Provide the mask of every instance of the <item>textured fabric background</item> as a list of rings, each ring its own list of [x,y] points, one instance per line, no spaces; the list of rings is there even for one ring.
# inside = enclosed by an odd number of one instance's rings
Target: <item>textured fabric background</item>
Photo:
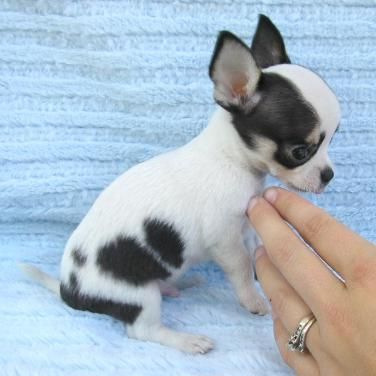
[[[287,375],[291,373],[283,364],[274,345],[270,318],[253,317],[239,307],[221,271],[210,264],[197,269],[207,280],[206,284],[184,292],[180,299],[166,299],[163,309],[164,322],[175,328],[205,334],[213,338],[218,346],[210,355],[192,357],[157,345],[127,339],[123,325],[107,317],[72,310],[46,291],[25,279],[15,266],[18,261],[31,262],[56,275],[65,241],[103,188],[130,166],[165,150],[186,143],[204,127],[213,108],[212,87],[206,72],[217,32],[222,29],[229,29],[250,42],[260,12],[270,16],[285,36],[288,52],[294,62],[311,67],[326,79],[340,98],[343,114],[341,127],[331,146],[331,154],[337,168],[336,177],[325,194],[310,198],[369,239],[376,241],[375,210],[376,170],[375,132],[376,4],[374,0],[301,1],[277,0],[216,0],[136,1],[0,0],[0,342],[0,375]]]

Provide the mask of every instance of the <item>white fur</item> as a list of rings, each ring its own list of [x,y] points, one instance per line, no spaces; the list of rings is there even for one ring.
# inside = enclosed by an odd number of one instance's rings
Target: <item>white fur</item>
[[[146,245],[143,224],[146,218],[158,218],[173,224],[185,243],[183,265],[177,269],[162,261],[154,250],[145,246],[147,251],[172,274],[167,283],[175,283],[188,268],[201,261],[212,259],[222,267],[233,285],[241,304],[250,311],[265,314],[269,308],[254,287],[251,253],[257,243],[257,237],[250,228],[245,213],[250,198],[263,190],[265,172],[269,171],[287,183],[313,190],[319,190],[319,175],[321,167],[328,164],[327,147],[339,120],[339,107],[335,97],[319,77],[303,68],[291,65],[281,65],[268,69],[292,80],[319,115],[320,127],[309,137],[316,138],[323,129],[327,135],[318,153],[303,166],[290,170],[277,165],[272,155],[276,147],[271,140],[258,139],[258,149],[254,150],[246,147],[231,122],[231,115],[220,107],[214,114],[207,128],[197,137],[185,146],[135,166],[116,179],[99,197],[67,242],[61,265],[61,283],[69,284],[71,272],[75,273],[82,294],[114,301],[119,303],[138,304],[143,308],[135,323],[128,326],[128,335],[133,338],[154,341],[192,353],[209,351],[213,346],[212,341],[205,337],[173,331],[163,326],[160,319],[161,289],[177,296],[177,291],[158,280],[139,286],[116,279],[100,270],[96,262],[98,249],[122,235],[131,236]],[[79,248],[87,257],[85,265],[79,268],[73,263],[72,252]],[[56,283],[33,270],[34,277],[56,291]]]
[[[320,174],[323,169],[328,166],[333,168],[333,165],[328,155],[328,147],[331,139],[340,121],[340,107],[337,99],[335,95],[324,81],[317,75],[311,71],[301,66],[290,64],[283,64],[270,67],[263,71],[276,73],[292,81],[299,90],[306,101],[312,105],[319,118],[319,124],[313,131],[312,138],[318,140],[321,132],[325,130],[326,136],[317,153],[307,162],[301,166],[291,170],[275,163],[269,163],[269,170],[272,175],[277,177],[292,187],[306,191],[321,192],[324,188],[321,181]],[[264,150],[263,155],[271,155],[274,151],[276,145],[268,140],[262,140],[267,146],[268,151]]]
[[[171,273],[170,283],[175,283],[187,269],[196,263],[211,259],[217,262],[227,274],[243,306],[250,311],[265,314],[269,307],[255,289],[251,254],[247,248],[253,251],[258,240],[250,228],[245,214],[250,197],[260,194],[263,189],[264,178],[266,171],[297,187],[319,190],[319,179],[321,168],[329,163],[327,147],[339,120],[339,106],[335,97],[320,78],[304,68],[291,65],[281,65],[268,69],[291,79],[319,114],[320,126],[308,137],[317,138],[323,129],[327,135],[318,153],[303,166],[290,170],[276,164],[272,155],[275,149],[274,143],[266,139],[258,139],[258,149],[254,150],[246,147],[231,122],[231,115],[220,107],[214,114],[207,128],[197,137],[185,146],[135,166],[116,179],[99,197],[67,242],[61,265],[61,282],[68,285],[72,271],[77,276],[80,293],[124,304],[136,304],[142,306],[142,311],[133,324],[128,326],[129,337],[157,342],[193,353],[209,351],[213,346],[212,341],[204,337],[170,330],[161,324],[161,288],[176,296],[176,291],[158,281],[139,286],[116,279],[100,270],[96,262],[98,250],[121,235],[135,238],[146,247],[147,251]],[[183,266],[175,268],[161,260],[157,252],[146,246],[143,224],[146,218],[157,218],[173,224],[185,242]],[[57,293],[57,282],[34,271],[30,274]],[[72,252],[78,248],[88,257],[85,264],[79,268],[73,263]]]
[[[18,265],[21,270],[32,279],[36,281],[48,289],[55,294],[55,295],[60,296],[60,281],[51,277],[37,268],[31,265],[19,263],[21,264]]]
[[[250,169],[250,156],[230,122],[230,115],[219,107],[206,130],[188,144],[176,150],[156,157],[132,168],[118,178],[101,194],[68,241],[63,257],[61,269],[61,281],[68,284],[71,271],[75,271],[82,293],[112,300],[116,302],[138,304],[144,307],[141,316],[127,329],[130,336],[146,340],[157,341],[190,352],[205,352],[212,347],[211,341],[195,336],[181,334],[161,327],[160,318],[160,293],[158,283],[154,282],[139,287],[113,278],[100,272],[96,263],[97,249],[121,234],[144,240],[143,225],[145,218],[159,218],[172,222],[185,241],[184,265],[176,270],[166,263],[162,264],[172,273],[170,281],[174,282],[193,264],[210,259],[217,261],[227,273],[235,288],[241,302],[248,310],[262,314],[267,313],[267,305],[254,288],[251,257],[243,242],[245,232],[250,231],[245,213],[250,196],[261,193],[264,179]],[[82,249],[88,256],[85,266],[79,269],[75,266],[70,253],[76,248]],[[149,248],[150,253],[160,261],[157,255]]]

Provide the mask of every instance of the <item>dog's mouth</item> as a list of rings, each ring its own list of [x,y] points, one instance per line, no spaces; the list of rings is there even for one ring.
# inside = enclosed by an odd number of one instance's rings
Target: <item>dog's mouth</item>
[[[309,186],[302,186],[300,187],[295,185],[295,184],[288,182],[286,182],[286,185],[292,190],[298,192],[308,192],[312,193],[319,194],[323,193],[326,187],[325,185],[321,185],[320,187],[316,188]]]

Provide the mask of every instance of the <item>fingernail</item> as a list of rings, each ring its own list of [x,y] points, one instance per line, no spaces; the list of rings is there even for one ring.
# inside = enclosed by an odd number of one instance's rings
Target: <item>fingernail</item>
[[[260,198],[256,196],[252,198],[249,203],[248,208],[248,212],[250,212],[254,206],[258,203],[259,199]]]
[[[256,249],[255,254],[255,260],[256,260],[265,253],[265,248],[262,246],[260,246]]]
[[[277,195],[278,193],[276,189],[275,188],[271,188],[265,191],[267,192],[264,193],[264,197],[268,202],[273,203],[276,201]]]

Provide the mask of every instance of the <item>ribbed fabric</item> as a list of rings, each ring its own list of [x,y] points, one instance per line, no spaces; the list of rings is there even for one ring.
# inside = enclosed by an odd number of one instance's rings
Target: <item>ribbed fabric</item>
[[[186,143],[205,126],[213,109],[212,88],[207,69],[218,31],[227,28],[250,42],[256,25],[258,13],[265,13],[277,24],[285,38],[288,52],[294,62],[310,67],[324,77],[340,98],[343,116],[341,126],[332,143],[330,153],[336,165],[336,176],[324,195],[309,197],[366,238],[376,241],[376,147],[375,64],[376,6],[374,0],[293,1],[285,0],[216,0],[136,1],[0,0],[0,9],[0,288],[0,374],[5,375],[286,375],[291,373],[282,363],[273,339],[271,318],[252,316],[239,306],[221,271],[211,264],[196,269],[208,280],[202,286],[184,291],[179,299],[166,299],[163,306],[163,321],[176,329],[205,334],[216,340],[216,349],[208,355],[192,357],[158,345],[128,339],[122,324],[107,317],[71,310],[48,292],[25,279],[15,266],[18,261],[34,263],[57,276],[64,244],[73,229],[85,214],[101,190],[127,168],[154,155]]]

